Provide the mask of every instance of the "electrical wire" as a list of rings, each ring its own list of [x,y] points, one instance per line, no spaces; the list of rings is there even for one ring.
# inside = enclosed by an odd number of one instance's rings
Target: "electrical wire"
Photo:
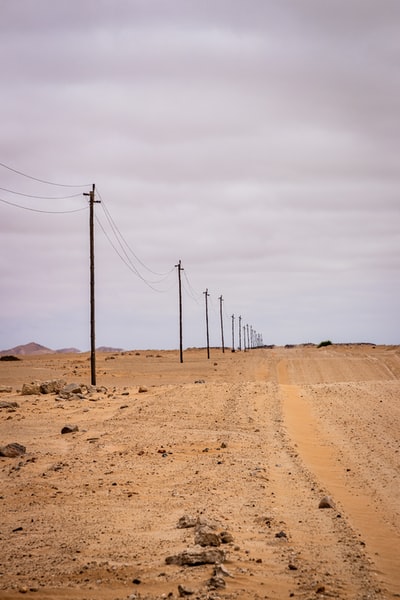
[[[3,191],[16,195],[37,199],[54,200],[68,199],[82,196],[82,194],[80,193],[64,196],[45,196],[33,195],[15,191],[6,188],[0,187],[0,190]]]
[[[184,280],[186,280],[187,286],[187,288],[184,281],[184,288],[190,297],[199,305],[200,305],[199,299],[198,298],[200,295],[195,291],[190,282],[185,269],[183,269],[184,276]]]
[[[174,267],[169,271],[164,273],[160,273],[155,271],[150,268],[140,259],[129,245],[116,224],[104,200],[101,195],[97,190],[98,195],[100,198],[102,207],[117,240],[124,252],[125,255],[127,251],[123,249],[124,245],[141,266],[154,275],[165,278],[169,276],[172,271],[173,271]]]
[[[97,216],[96,217],[96,221],[103,233],[113,249],[122,261],[128,268],[131,272],[147,285],[149,288],[158,293],[164,293],[168,291],[172,288],[172,284],[169,289],[163,290],[156,289],[153,284],[160,283],[161,282],[150,282],[145,279],[140,273],[129,258],[124,257],[118,249],[113,242]]]
[[[24,206],[4,200],[4,199],[0,198],[0,202],[2,202],[8,205],[21,209],[33,212],[41,213],[46,214],[66,214],[80,212],[86,210],[88,210],[88,206],[86,206],[82,208],[64,211],[53,211],[36,209],[29,207]]]
[[[26,178],[42,183],[49,185],[60,187],[74,188],[81,187],[87,187],[91,184],[83,184],[79,185],[65,184],[57,183],[42,179],[29,175],[23,172],[13,168],[9,166],[4,163],[0,162],[0,166]]]

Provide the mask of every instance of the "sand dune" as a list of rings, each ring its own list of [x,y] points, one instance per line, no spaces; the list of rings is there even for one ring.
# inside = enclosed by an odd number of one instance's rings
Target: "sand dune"
[[[86,599],[175,598],[193,592],[190,598],[271,599],[296,598],[382,599],[400,597],[400,511],[399,507],[400,355],[399,347],[343,346],[260,349],[238,353],[213,351],[209,361],[204,350],[185,351],[185,363],[179,364],[178,352],[128,352],[97,355],[97,391],[67,400],[55,394],[20,395],[23,383],[61,378],[67,382],[90,383],[88,354],[25,357],[19,362],[0,362],[0,385],[13,387],[0,395],[1,402],[18,402],[18,407],[0,408],[0,447],[16,441],[26,447],[26,454],[16,458],[0,458],[0,512],[1,516],[0,599],[12,599],[21,597]],[[225,555],[222,571],[211,564],[188,566],[167,563],[166,558],[195,550],[195,527],[176,527],[183,515],[208,524],[223,543],[218,547]],[[78,425],[76,433],[60,434],[66,424]],[[330,498],[332,508],[318,508],[322,497]]]

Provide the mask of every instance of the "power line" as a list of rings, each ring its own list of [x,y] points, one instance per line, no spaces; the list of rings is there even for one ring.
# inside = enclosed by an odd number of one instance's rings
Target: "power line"
[[[153,270],[146,265],[136,254],[130,246],[122,234],[115,222],[105,202],[101,196],[98,191],[98,194],[102,201],[102,206],[107,219],[113,231],[114,235],[124,254],[127,255],[124,245],[141,266],[154,275],[159,276],[165,278],[170,275],[173,270],[173,268],[169,271],[164,273],[160,273]]]
[[[76,188],[81,187],[86,187],[91,184],[82,184],[78,185],[57,183],[42,179],[29,175],[23,172],[13,168],[1,162],[0,161],[0,166],[26,178],[42,183],[49,185],[60,187]]]
[[[16,195],[37,199],[51,200],[68,199],[77,197],[81,197],[81,193],[74,194],[66,196],[57,196],[55,197],[51,196],[47,196],[33,195],[12,190],[6,188],[0,187],[0,190]]]
[[[4,199],[0,198],[0,202],[2,202],[8,205],[21,209],[33,212],[41,213],[46,214],[66,214],[78,212],[83,211],[88,209],[88,207],[86,206],[82,208],[64,211],[52,211],[46,210],[36,209],[29,207],[24,206],[4,200]]]
[[[99,226],[113,249],[122,261],[134,275],[140,279],[146,285],[155,292],[160,293],[166,293],[172,286],[166,290],[160,290],[154,287],[151,282],[147,281],[140,273],[132,262],[128,257],[124,257],[115,245],[100,221],[96,214],[96,221]],[[160,282],[152,282],[155,284]]]

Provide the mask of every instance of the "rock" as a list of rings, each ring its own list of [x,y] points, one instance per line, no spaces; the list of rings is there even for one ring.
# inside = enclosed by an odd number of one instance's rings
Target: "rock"
[[[195,537],[195,543],[203,547],[210,546],[218,547],[221,543],[221,539],[218,533],[206,526],[202,527],[197,529]]]
[[[43,382],[40,385],[40,393],[42,394],[59,393],[66,383],[64,380],[51,380]]]
[[[79,429],[77,425],[66,425],[62,428],[61,433],[62,434],[66,434],[75,432],[79,431]]]
[[[66,384],[62,386],[62,388],[58,391],[63,394],[69,395],[74,394],[81,394],[82,392],[82,387],[80,384],[76,383],[69,383],[71,384]]]
[[[222,550],[214,548],[205,550],[189,549],[175,555],[170,556],[165,559],[166,564],[173,564],[181,566],[187,565],[188,566],[193,566],[205,564],[219,564],[225,561],[225,552]]]
[[[0,448],[0,456],[6,457],[8,458],[12,458],[20,456],[26,453],[26,447],[18,443],[11,443],[5,446],[1,447]]]
[[[10,386],[2,386],[4,385],[0,386],[0,393],[11,393],[12,391],[12,387]]]
[[[0,409],[12,409],[19,408],[19,406],[17,402],[11,401],[0,401]]]
[[[274,537],[279,538],[287,538],[287,534],[282,530],[274,535],[276,536]]]
[[[193,383],[198,384],[205,384],[205,380],[203,379],[198,379],[200,380],[195,380],[195,382]]]
[[[226,568],[223,564],[216,565],[216,566],[214,570],[214,576],[223,577],[233,577],[233,576]]]
[[[39,382],[30,382],[32,383],[27,383],[23,384],[21,392],[21,395],[33,395],[40,394],[40,386]]]
[[[219,534],[220,535],[221,543],[225,544],[232,543],[233,543],[234,539],[231,533],[227,531],[224,531]]]
[[[328,496],[325,496],[320,500],[318,508],[319,507],[321,509],[330,508],[334,508],[334,504],[332,499]]]
[[[217,576],[212,576],[209,581],[208,579],[207,585],[209,589],[219,589],[224,588],[226,587],[226,583],[223,577]]]
[[[138,391],[140,393],[144,393],[148,391],[148,388],[145,386],[139,386]]]
[[[183,516],[179,518],[177,526],[177,528],[191,528],[196,526],[197,522],[197,518],[189,515],[183,515]]]
[[[178,592],[180,597],[182,597],[189,596],[194,594],[194,591],[179,584],[178,587]]]

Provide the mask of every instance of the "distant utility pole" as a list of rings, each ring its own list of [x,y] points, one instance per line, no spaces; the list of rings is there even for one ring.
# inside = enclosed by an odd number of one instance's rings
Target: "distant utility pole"
[[[243,326],[243,338],[244,352],[246,352],[246,326]]]
[[[250,345],[249,330],[249,326],[250,325],[246,324],[247,334],[247,346],[248,350],[250,349]]]
[[[239,350],[240,352],[242,348],[241,345],[241,322],[242,318],[243,317],[239,316],[238,321],[239,324],[238,325],[239,344]]]
[[[222,306],[223,299],[222,294],[219,298],[220,304],[220,320],[221,330],[222,346],[222,350],[223,354],[225,352],[224,341],[223,319],[223,315]]]
[[[210,359],[210,355],[209,336],[209,331],[208,310],[208,296],[209,298],[208,287],[205,292],[203,292],[205,296],[205,304],[206,324],[206,329],[207,349],[207,358]]]
[[[234,323],[235,317],[233,313],[232,316],[232,348],[232,352],[235,352],[235,348],[234,331]]]
[[[183,269],[181,265],[181,260],[179,260],[178,264],[174,266],[179,269],[178,270],[178,274],[179,294],[179,312],[180,334],[180,363],[183,363],[183,349],[182,316],[182,297],[181,276],[181,272]]]
[[[95,184],[92,184],[92,190],[88,193],[84,193],[85,196],[89,196],[89,225],[90,247],[90,332],[91,348],[90,352],[91,374],[91,385],[96,385],[96,362],[95,339],[95,275],[94,252],[94,204],[101,202],[95,200]]]

